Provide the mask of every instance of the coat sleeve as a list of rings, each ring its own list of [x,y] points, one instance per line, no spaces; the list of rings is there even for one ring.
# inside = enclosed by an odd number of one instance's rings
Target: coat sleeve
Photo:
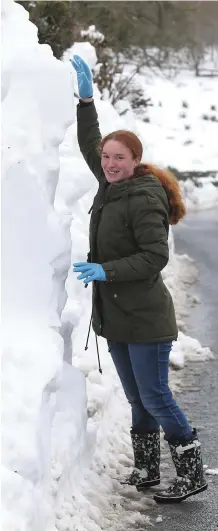
[[[103,171],[101,167],[101,158],[98,149],[101,139],[101,135],[99,127],[98,118],[94,102],[86,106],[80,106],[80,103],[77,107],[77,134],[80,150],[90,169],[97,179],[98,180],[105,179]]]
[[[138,252],[130,256],[103,263],[102,266],[105,271],[107,281],[118,282],[148,280],[160,272],[166,265],[169,259],[168,236],[168,222],[166,210],[158,202],[148,203],[146,196],[140,196],[131,200],[132,204],[131,227],[138,248]]]

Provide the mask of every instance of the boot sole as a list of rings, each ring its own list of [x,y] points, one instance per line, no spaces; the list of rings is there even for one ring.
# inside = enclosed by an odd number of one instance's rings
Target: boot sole
[[[206,484],[201,487],[183,496],[179,497],[161,497],[161,495],[156,495],[152,498],[157,502],[155,503],[162,504],[179,503],[183,501],[189,497],[193,495],[196,495],[208,489],[208,484]]]
[[[160,484],[160,479],[155,479],[157,480],[153,480],[146,482],[145,482],[139,485],[135,485],[136,488],[138,492],[145,490],[147,490],[149,488]]]

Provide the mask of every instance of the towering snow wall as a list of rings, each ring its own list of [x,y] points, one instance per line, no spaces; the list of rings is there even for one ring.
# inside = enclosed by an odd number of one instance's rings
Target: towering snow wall
[[[59,175],[59,164],[58,149],[63,140],[67,128],[74,120],[73,91],[71,71],[68,65],[55,59],[49,46],[38,44],[37,29],[29,20],[27,10],[10,0],[2,2],[2,235],[2,322],[3,350],[2,363],[3,373],[2,384],[3,398],[2,421],[2,483],[3,503],[2,524],[5,531],[47,531],[53,528],[51,467],[63,490],[70,467],[76,476],[76,467],[85,447],[86,427],[86,403],[85,380],[81,373],[63,362],[64,347],[61,333],[61,314],[66,302],[65,282],[70,263],[71,243],[69,218],[59,217],[53,206]]]

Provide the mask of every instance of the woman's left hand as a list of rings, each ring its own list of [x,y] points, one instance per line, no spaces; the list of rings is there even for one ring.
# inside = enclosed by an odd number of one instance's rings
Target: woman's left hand
[[[106,281],[106,276],[105,272],[103,268],[100,264],[84,262],[80,262],[78,263],[74,263],[73,266],[74,267],[73,271],[75,272],[79,272],[82,274],[77,277],[78,280],[83,280],[84,278],[84,283],[87,284],[91,282],[96,280],[101,281]]]
[[[71,62],[77,74],[78,87],[79,91],[79,97],[83,99],[89,99],[93,97],[93,93],[92,74],[90,69],[86,63],[80,56],[76,55],[74,55],[72,60],[71,58]]]

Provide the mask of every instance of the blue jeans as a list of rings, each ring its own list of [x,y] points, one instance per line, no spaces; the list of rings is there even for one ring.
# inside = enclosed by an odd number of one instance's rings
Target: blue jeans
[[[172,343],[154,343],[132,344],[108,341],[110,352],[125,393],[126,397],[132,408],[132,429],[137,432],[142,433],[151,433],[159,430],[160,425],[165,433],[165,440],[172,442],[175,440],[189,440],[192,435],[192,429],[185,416],[176,403],[168,386],[169,359]]]

